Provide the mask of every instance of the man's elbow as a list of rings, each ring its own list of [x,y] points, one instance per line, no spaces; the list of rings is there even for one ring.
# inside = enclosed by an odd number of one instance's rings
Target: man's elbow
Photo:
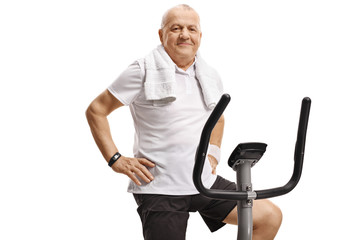
[[[96,106],[95,105],[93,101],[88,107],[85,112],[85,115],[88,121],[90,122],[92,118],[93,120],[94,116],[98,115],[97,114]]]
[[[85,115],[88,121],[89,121],[89,120],[91,117],[92,112],[91,107],[91,103],[87,108],[85,112]]]

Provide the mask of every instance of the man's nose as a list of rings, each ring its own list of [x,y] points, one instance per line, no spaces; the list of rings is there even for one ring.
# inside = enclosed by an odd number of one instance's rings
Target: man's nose
[[[189,37],[189,29],[188,31],[185,27],[181,32],[180,34],[180,38],[184,39],[188,39]]]

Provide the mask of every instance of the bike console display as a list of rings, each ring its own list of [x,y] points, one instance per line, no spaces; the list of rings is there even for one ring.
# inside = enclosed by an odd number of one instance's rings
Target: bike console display
[[[234,169],[237,163],[242,159],[253,160],[252,165],[253,166],[258,162],[263,155],[266,150],[267,144],[258,142],[252,142],[248,143],[240,143],[234,150],[230,156],[228,161],[228,165],[232,168]]]

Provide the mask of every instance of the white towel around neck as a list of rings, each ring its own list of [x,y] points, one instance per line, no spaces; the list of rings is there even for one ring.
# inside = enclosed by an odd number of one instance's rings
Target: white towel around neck
[[[156,102],[171,102],[176,100],[176,95],[175,64],[169,56],[162,45],[160,45],[145,57],[145,85],[144,83],[145,96],[147,100],[152,100]],[[197,52],[197,60],[195,64],[195,72],[196,78],[199,82],[201,87],[205,104],[209,109],[213,109],[220,98],[223,90],[221,79],[217,71],[206,63]]]

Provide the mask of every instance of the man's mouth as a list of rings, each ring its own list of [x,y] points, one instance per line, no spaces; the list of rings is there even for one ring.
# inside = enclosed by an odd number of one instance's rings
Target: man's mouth
[[[191,43],[181,42],[182,43],[178,43],[177,45],[184,46],[191,46],[192,44]]]

